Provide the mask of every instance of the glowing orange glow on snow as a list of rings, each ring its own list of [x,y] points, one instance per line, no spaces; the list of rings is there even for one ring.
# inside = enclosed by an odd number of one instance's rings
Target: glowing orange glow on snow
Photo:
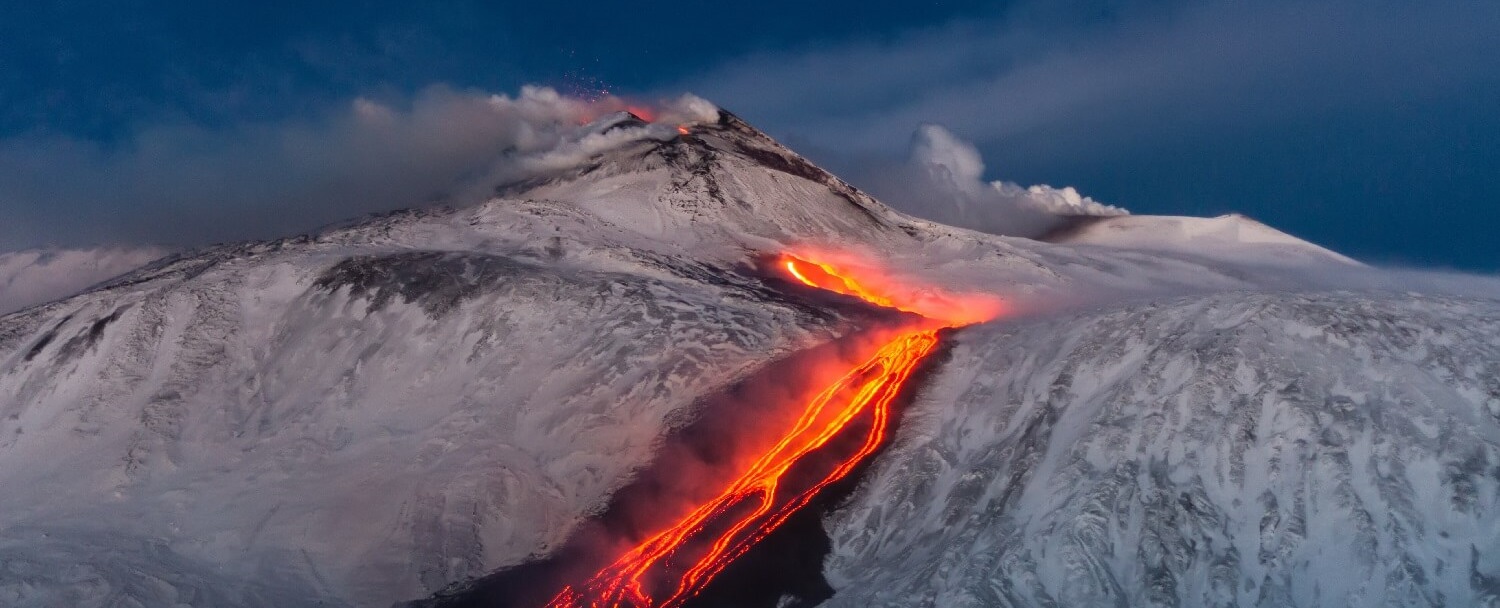
[[[919,366],[938,346],[938,329],[908,330],[879,345],[830,385],[806,401],[794,423],[777,435],[775,442],[718,493],[637,544],[582,584],[567,586],[546,605],[551,608],[671,608],[680,606],[702,591],[727,566],[781,526],[831,484],[845,478],[887,440],[892,405]],[[1000,313],[999,300],[896,288],[890,279],[878,280],[828,264],[787,255],[778,261],[792,279],[809,286],[859,298],[872,304],[920,314],[948,328],[990,318]],[[863,432],[859,446],[848,453],[837,455],[835,463],[813,480],[788,481],[788,471],[850,428]],[[868,420],[867,429],[851,423]]]

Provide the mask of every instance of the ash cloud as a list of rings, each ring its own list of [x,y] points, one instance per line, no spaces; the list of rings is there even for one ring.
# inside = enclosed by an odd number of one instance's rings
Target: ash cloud
[[[1033,237],[1044,233],[1056,225],[1061,217],[1082,215],[1099,216],[1126,214],[1124,209],[1104,204],[1081,195],[1072,187],[1056,188],[1046,185],[1022,186],[1013,182],[984,180],[985,164],[978,149],[971,143],[958,137],[941,125],[925,124],[918,128],[912,138],[906,163],[855,167],[856,179],[882,200],[905,212],[946,224],[1002,235]]]
[[[626,101],[612,97],[584,100],[566,97],[549,88],[524,87],[518,95],[498,95],[434,86],[398,104],[360,97],[313,120],[208,127],[197,124],[162,123],[142,127],[113,145],[59,135],[29,134],[0,141],[0,251],[50,246],[74,247],[101,244],[152,244],[179,246],[293,234],[358,215],[437,202],[459,204],[483,197],[496,182],[560,164],[633,138],[662,136],[671,124],[597,134],[580,125],[605,114],[627,108]],[[709,102],[687,94],[656,109],[659,121],[696,122],[718,112]]]

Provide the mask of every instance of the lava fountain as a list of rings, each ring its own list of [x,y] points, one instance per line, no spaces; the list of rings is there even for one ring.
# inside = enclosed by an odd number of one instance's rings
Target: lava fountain
[[[886,441],[892,405],[923,360],[937,349],[939,329],[977,322],[984,314],[999,314],[994,299],[971,300],[949,296],[902,297],[907,291],[889,288],[890,280],[875,281],[827,263],[786,255],[777,262],[788,278],[805,285],[859,298],[874,305],[918,314],[929,320],[916,329],[900,332],[876,348],[834,382],[807,400],[798,418],[779,435],[779,439],[718,493],[666,527],[642,540],[582,584],[567,586],[547,604],[548,608],[668,608],[680,606],[701,591],[733,561],[778,528],[828,486],[848,476]],[[813,476],[812,482],[790,483],[788,472],[854,425],[855,420],[868,420],[856,447]]]

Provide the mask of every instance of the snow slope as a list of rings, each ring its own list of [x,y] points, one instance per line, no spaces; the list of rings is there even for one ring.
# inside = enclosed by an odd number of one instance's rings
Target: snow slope
[[[242,603],[289,605],[336,600],[368,605],[419,594],[546,550],[646,457],[668,415],[769,358],[826,339],[835,317],[764,294],[756,285],[726,280],[717,285],[551,264],[491,253],[388,249],[248,253],[201,268],[168,267],[152,278],[0,321],[4,404],[0,449],[12,465],[0,470],[0,506],[9,535],[96,545],[88,554],[89,582],[113,606],[131,589],[133,575],[105,565],[138,545],[212,572],[213,578],[197,579],[191,569],[161,585],[161,594],[134,598],[146,605],[220,589],[224,580],[258,584]],[[26,577],[2,581],[0,599],[87,604],[66,581],[46,578],[57,570],[38,566]]]
[[[827,569],[838,592],[828,606],[1481,606],[1500,600],[1500,301],[1380,293],[1229,293],[1123,306],[1036,322],[998,323],[958,331],[954,351],[912,410],[901,435],[855,498],[828,522],[835,550]]]
[[[1048,241],[1078,245],[1095,245],[1232,261],[1242,264],[1290,265],[1313,263],[1359,264],[1350,258],[1280,231],[1237,213],[1212,218],[1136,215],[1104,217],[1075,217],[1070,225],[1044,238]]]

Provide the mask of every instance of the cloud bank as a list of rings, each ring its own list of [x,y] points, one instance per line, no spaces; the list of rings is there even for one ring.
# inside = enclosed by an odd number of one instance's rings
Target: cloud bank
[[[34,250],[0,253],[0,315],[77,293],[95,284],[140,267],[167,254],[164,250],[146,247],[142,248],[107,248],[84,250]]]
[[[1005,140],[1034,147],[1072,145],[1141,134],[1139,129],[1167,117],[1185,129],[1230,119],[1246,126],[1291,115],[1380,106],[1399,98],[1412,102],[1470,83],[1495,83],[1500,3],[1467,1],[1435,4],[1384,1],[1324,0],[1308,2],[1274,1],[1253,3],[1117,3],[1091,12],[1107,16],[1088,20],[1073,13],[1091,13],[1072,4],[1025,3],[1002,18],[962,20],[893,37],[754,54],[703,71],[667,88],[691,90],[720,101],[741,115],[818,144],[888,150],[919,124],[938,121],[981,142]],[[1061,127],[1079,137],[1066,141],[1038,141],[1032,136]]]
[[[636,137],[661,136],[675,124],[717,118],[717,108],[702,99],[685,95],[649,109],[662,124],[643,129],[593,133],[584,125],[597,117],[631,107],[626,101],[612,97],[588,100],[565,97],[546,87],[524,87],[517,96],[496,95],[436,86],[398,104],[359,98],[314,120],[207,127],[193,124],[160,124],[143,127],[116,146],[61,136],[29,135],[0,142],[0,250],[123,243],[177,246],[293,234],[362,214],[437,202],[460,203],[486,194],[498,181],[544,170]]]

